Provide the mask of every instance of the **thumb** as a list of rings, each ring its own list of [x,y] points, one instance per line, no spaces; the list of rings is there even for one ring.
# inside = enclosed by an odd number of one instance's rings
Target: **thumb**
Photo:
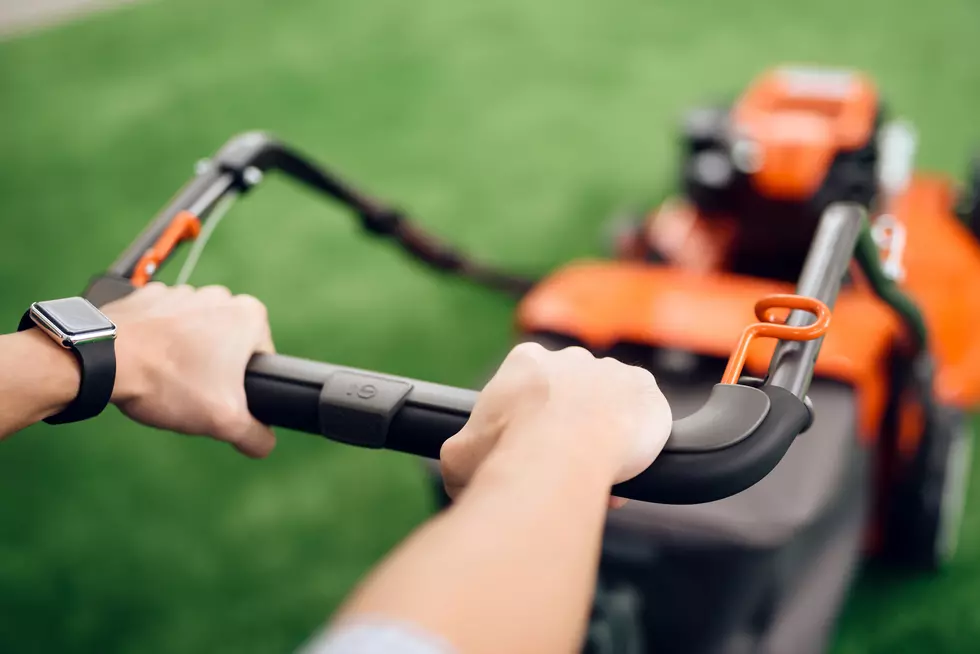
[[[276,436],[272,429],[258,421],[253,419],[250,424],[231,441],[232,446],[241,453],[251,458],[264,458],[273,450],[276,444]]]
[[[440,466],[447,493],[454,498],[469,482],[495,445],[497,440],[494,434],[467,424],[462,430],[443,443],[440,453]]]

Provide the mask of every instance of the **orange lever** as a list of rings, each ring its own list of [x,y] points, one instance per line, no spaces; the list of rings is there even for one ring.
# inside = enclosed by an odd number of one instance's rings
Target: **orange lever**
[[[735,350],[730,357],[721,381],[725,384],[736,384],[741,375],[750,343],[756,337],[798,341],[812,340],[823,336],[830,326],[831,314],[830,309],[821,301],[808,297],[786,294],[775,294],[762,299],[755,304],[755,313],[760,322],[749,325],[743,332]],[[816,320],[809,325],[798,327],[787,325],[779,321],[773,310],[783,308],[805,310],[817,316]]]
[[[130,282],[137,287],[141,287],[150,281],[159,267],[180,243],[197,237],[201,229],[201,223],[199,217],[188,211],[182,211],[177,214],[152,247],[148,249],[136,264]]]

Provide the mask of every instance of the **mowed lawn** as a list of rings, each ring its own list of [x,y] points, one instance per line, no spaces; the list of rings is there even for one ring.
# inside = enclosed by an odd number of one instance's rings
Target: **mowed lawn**
[[[771,63],[789,61],[853,65],[874,74],[894,111],[915,121],[922,135],[920,165],[961,176],[973,147],[980,146],[980,5],[974,0],[777,2],[499,0],[495,2],[352,0],[165,0],[136,5],[0,45],[0,316],[11,329],[29,301],[73,294],[106,265],[191,173],[194,163],[239,130],[267,128],[411,211],[434,230],[480,256],[540,274],[571,258],[600,253],[600,227],[611,211],[661,194],[675,179],[675,122],[682,109],[705,98],[726,97]],[[0,652],[286,653],[323,621],[366,569],[432,511],[426,482],[417,462],[403,456],[344,448],[307,435],[281,432],[279,447],[266,462],[247,461],[221,445],[132,426],[113,411],[88,425],[29,429],[0,446]],[[272,180],[231,214],[213,239],[193,282],[222,283],[268,303],[279,351],[461,385],[478,383],[505,351],[512,337],[510,300],[427,272],[356,231],[347,216],[285,182]],[[868,574],[854,594],[841,628],[837,653],[974,652],[980,639],[980,484],[974,484],[960,555],[940,578],[900,579]]]

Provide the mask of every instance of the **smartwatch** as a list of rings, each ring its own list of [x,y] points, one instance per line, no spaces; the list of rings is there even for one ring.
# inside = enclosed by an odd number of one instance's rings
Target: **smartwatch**
[[[80,296],[34,303],[21,319],[18,331],[38,327],[63,348],[71,350],[78,361],[80,369],[80,383],[78,393],[72,402],[61,412],[43,420],[49,424],[61,424],[75,422],[94,417],[101,413],[110,401],[115,381],[116,366],[114,344],[116,326],[90,302]]]

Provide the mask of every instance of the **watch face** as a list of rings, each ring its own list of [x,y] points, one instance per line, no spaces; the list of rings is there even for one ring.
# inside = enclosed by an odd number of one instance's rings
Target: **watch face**
[[[75,297],[35,303],[33,307],[37,316],[49,325],[41,325],[53,328],[57,335],[64,339],[76,342],[86,339],[86,335],[93,337],[112,338],[116,326],[88,301],[79,297]]]

